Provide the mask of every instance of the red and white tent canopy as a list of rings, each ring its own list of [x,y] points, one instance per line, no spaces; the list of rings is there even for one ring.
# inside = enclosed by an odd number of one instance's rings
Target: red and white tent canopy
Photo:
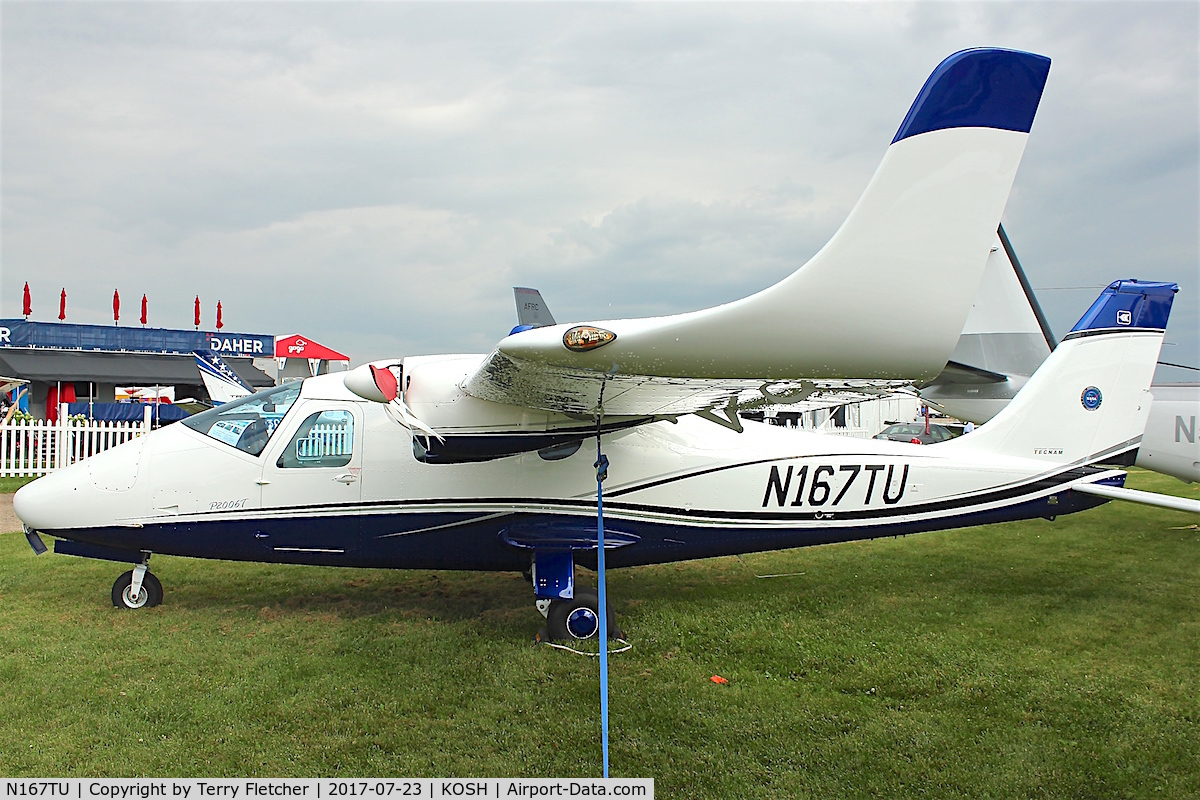
[[[295,334],[276,338],[275,349],[275,356],[280,359],[293,358],[301,358],[334,361],[350,361],[348,356],[301,335]]]

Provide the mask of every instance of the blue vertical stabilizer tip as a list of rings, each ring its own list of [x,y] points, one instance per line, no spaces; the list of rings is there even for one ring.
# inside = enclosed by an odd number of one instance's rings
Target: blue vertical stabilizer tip
[[[1127,328],[1136,329],[1165,330],[1168,321],[1174,296],[1178,291],[1178,285],[1174,283],[1141,281],[1130,279],[1113,282],[1107,287],[1073,328],[1070,333]]]

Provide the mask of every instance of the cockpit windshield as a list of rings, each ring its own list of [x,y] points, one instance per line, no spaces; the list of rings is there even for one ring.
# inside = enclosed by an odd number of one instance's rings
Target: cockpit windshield
[[[261,454],[280,422],[299,396],[302,383],[297,381],[263,391],[216,407],[182,420],[184,425],[219,441],[255,456]]]

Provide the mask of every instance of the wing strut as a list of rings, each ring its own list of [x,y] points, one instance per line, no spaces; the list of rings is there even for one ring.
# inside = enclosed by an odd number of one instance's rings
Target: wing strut
[[[1085,493],[1107,498],[1136,502],[1170,509],[1200,513],[1200,500],[1192,499],[1101,484],[1079,483],[1070,488]]]
[[[609,776],[609,746],[608,703],[608,638],[604,532],[603,515],[603,482],[607,476],[609,461],[602,451],[601,446],[604,388],[608,379],[607,375],[601,385],[597,415],[596,443],[597,447],[597,459],[595,463],[597,483],[597,560],[599,631],[600,691],[602,737],[603,776],[606,780]]]

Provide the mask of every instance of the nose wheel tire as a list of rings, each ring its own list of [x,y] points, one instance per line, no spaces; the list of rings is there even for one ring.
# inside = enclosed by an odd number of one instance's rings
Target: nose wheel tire
[[[160,605],[163,598],[163,588],[158,578],[148,571],[144,575],[141,588],[136,597],[132,594],[133,571],[124,572],[115,582],[112,589],[112,602],[115,607],[130,610]]]
[[[574,598],[569,601],[553,601],[547,615],[546,633],[551,641],[579,641],[597,638],[599,631],[599,603],[598,594],[592,590],[576,590]],[[623,638],[623,634],[616,626],[615,619],[610,602],[608,610],[608,638],[613,639]]]

